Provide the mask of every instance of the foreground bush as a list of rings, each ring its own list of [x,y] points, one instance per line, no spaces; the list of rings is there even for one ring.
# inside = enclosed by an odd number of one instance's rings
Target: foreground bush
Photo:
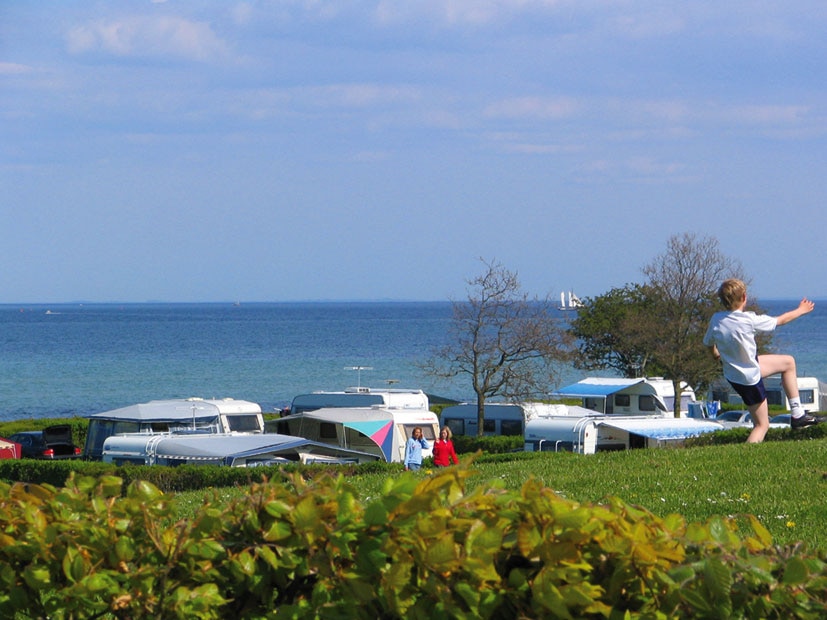
[[[424,478],[408,473],[388,481],[382,494],[361,504],[343,476],[306,480],[296,473],[286,482],[257,484],[246,497],[214,507],[208,504],[190,521],[175,520],[175,500],[148,483],[136,480],[123,496],[122,481],[115,477],[72,477],[65,488],[26,484],[0,485],[0,617],[223,618],[511,618],[821,617],[827,600],[827,571],[824,560],[802,548],[776,548],[762,525],[748,515],[735,520],[715,518],[704,524],[687,524],[678,515],[663,519],[613,498],[604,504],[584,505],[563,499],[533,480],[509,492],[496,486],[465,493],[465,480],[473,473],[463,465]]]

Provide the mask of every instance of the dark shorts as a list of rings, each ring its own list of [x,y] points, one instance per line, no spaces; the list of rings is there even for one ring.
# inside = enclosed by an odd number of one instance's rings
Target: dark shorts
[[[758,383],[754,385],[743,385],[732,382],[729,382],[733,388],[739,395],[747,406],[757,405],[763,402],[767,397],[765,387],[761,378]]]

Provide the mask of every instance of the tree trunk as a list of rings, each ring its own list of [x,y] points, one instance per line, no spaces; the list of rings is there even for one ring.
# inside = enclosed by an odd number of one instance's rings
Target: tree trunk
[[[477,436],[481,438],[484,434],[484,426],[485,404],[485,395],[478,392],[477,397],[477,425],[478,423]]]
[[[675,418],[681,417],[681,401],[682,395],[681,380],[677,379],[672,379],[673,389],[675,395],[673,409],[673,414]]]

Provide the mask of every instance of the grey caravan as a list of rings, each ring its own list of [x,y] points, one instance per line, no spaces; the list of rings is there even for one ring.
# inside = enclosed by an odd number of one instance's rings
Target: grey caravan
[[[270,434],[148,434],[139,433],[112,435],[103,444],[103,461],[119,465],[130,464],[175,466],[184,464],[215,465],[238,467],[250,467],[291,463],[312,464],[316,463],[337,464],[373,462],[380,458],[376,455],[348,450],[298,437]]]
[[[128,433],[140,433],[149,434],[182,432],[221,433],[264,433],[264,424],[261,409],[258,404],[243,400],[190,398],[152,401],[88,416],[89,424],[84,453],[85,460],[102,460],[104,442],[110,436]]]
[[[484,410],[483,436],[524,436],[526,420],[554,406],[543,403],[527,402],[525,403],[486,403]],[[450,429],[454,435],[478,436],[478,416],[476,403],[464,403],[443,408],[440,417],[442,424]]]

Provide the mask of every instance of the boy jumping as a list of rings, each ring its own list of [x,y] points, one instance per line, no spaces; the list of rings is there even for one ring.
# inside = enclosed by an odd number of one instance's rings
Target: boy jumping
[[[723,375],[743,400],[751,415],[754,427],[746,441],[755,443],[762,442],[769,428],[769,413],[763,378],[780,373],[782,377],[782,385],[790,403],[791,413],[791,427],[795,429],[809,426],[819,423],[820,419],[805,413],[800,403],[795,362],[793,356],[776,354],[758,355],[755,334],[773,331],[776,327],[790,322],[814,310],[814,303],[806,298],[802,300],[797,308],[775,317],[744,311],[747,302],[746,285],[739,279],[728,279],[721,284],[718,295],[726,310],[714,314],[703,340],[704,345],[711,347],[713,356],[723,362]]]

